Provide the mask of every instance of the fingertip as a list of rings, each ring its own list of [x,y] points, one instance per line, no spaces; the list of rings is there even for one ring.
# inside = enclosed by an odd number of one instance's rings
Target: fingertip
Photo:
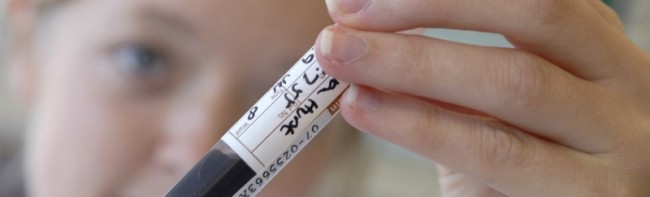
[[[351,67],[366,55],[368,45],[366,41],[359,36],[354,31],[335,25],[333,25],[324,29],[319,35],[315,45],[316,57],[319,63],[325,72],[335,77],[346,81],[351,78],[346,76],[353,76]]]
[[[341,114],[351,125],[360,130],[366,132],[370,132],[377,129],[372,127],[372,123],[380,110],[383,103],[383,100],[381,94],[371,89],[354,84],[352,84],[341,98]]]
[[[357,113],[354,107],[353,106],[353,99],[357,97],[356,96],[358,93],[357,85],[353,84],[351,84],[349,88],[345,91],[341,97],[340,102],[340,112],[344,119],[352,126],[360,130],[361,130],[358,126],[358,122]]]
[[[322,46],[324,45],[329,45],[321,40],[325,40],[328,33],[330,33],[331,29],[333,25],[332,26],[328,26],[323,29],[318,35],[314,45],[315,53],[317,62],[327,71],[328,71],[328,67],[330,66],[330,61],[324,53],[325,53],[323,49],[324,47],[325,49],[330,48],[327,46]]]
[[[318,46],[316,47],[321,57],[326,59],[333,63],[341,65],[350,64],[355,62],[361,58],[365,53],[367,49],[367,42],[354,31],[336,25],[326,28],[322,31],[318,39]]]
[[[367,9],[370,5],[372,1],[373,0],[326,0],[326,4],[329,11],[331,15],[337,16],[341,16],[357,14],[362,12]]]
[[[368,12],[373,0],[325,0],[329,14],[331,18],[336,24],[347,27],[351,27],[357,29],[365,29],[367,20],[371,20],[372,21],[376,13]]]
[[[320,60],[319,62],[325,63],[329,63],[331,61],[329,58],[331,52],[333,35],[333,30],[334,26],[328,26],[321,31],[317,39],[315,46],[317,57],[318,60]]]
[[[353,83],[343,96],[343,102],[347,105],[353,108],[358,111],[365,113],[370,113],[376,111],[381,107],[382,103],[382,97],[378,94],[366,88],[363,88]]]
[[[316,59],[319,64],[324,70],[327,74],[334,75],[332,76],[336,77],[336,71],[334,68],[334,63],[327,57],[329,56],[324,53],[328,53],[329,52],[326,52],[331,50],[331,44],[327,40],[331,39],[328,34],[331,34],[331,30],[329,30],[333,27],[331,26],[324,28],[319,34],[316,41],[316,42],[314,46],[315,51]]]

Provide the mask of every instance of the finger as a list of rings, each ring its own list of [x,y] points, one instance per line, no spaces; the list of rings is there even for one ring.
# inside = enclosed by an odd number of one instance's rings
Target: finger
[[[404,1],[382,0],[327,0],[331,16],[338,24],[363,30],[382,31],[395,31],[417,27],[439,27],[463,29],[501,33],[518,48],[527,50],[537,54],[557,64],[575,75],[595,81],[605,80],[618,76],[622,76],[631,69],[626,65],[620,64],[620,60],[630,56],[629,51],[625,50],[631,44],[620,31],[616,31],[605,24],[599,14],[583,0],[530,0],[526,1],[510,0],[483,1],[479,0],[418,0]]]
[[[612,27],[618,30],[623,31],[624,27],[623,23],[618,15],[612,8],[607,5],[601,0],[586,0],[600,15],[603,19],[607,21]]]
[[[468,116],[443,110],[416,99],[378,91],[353,85],[343,96],[341,108],[342,115],[352,126],[406,148],[446,166],[458,171],[511,196],[531,196],[530,191],[543,191],[533,195],[546,196],[557,196],[553,191],[573,191],[578,192],[586,189],[579,182],[597,175],[586,173],[595,167],[586,162],[591,157],[543,141],[496,121],[490,119]]]
[[[324,29],[317,43],[317,57],[324,69],[333,76],[341,80],[432,99],[454,104],[489,114],[516,126],[553,140],[559,143],[587,152],[604,152],[623,142],[621,136],[609,131],[619,130],[617,121],[623,121],[628,117],[613,115],[620,111],[612,102],[604,99],[610,98],[600,87],[574,77],[531,54],[511,49],[507,49],[473,46],[416,36],[355,31],[337,26]],[[612,114],[612,116],[602,116],[602,114]]]
[[[445,197],[452,197],[473,196],[496,197],[506,197],[506,195],[498,191],[486,184],[477,180],[474,178],[450,169],[441,165],[435,165],[438,173],[438,180],[440,187],[441,194]]]

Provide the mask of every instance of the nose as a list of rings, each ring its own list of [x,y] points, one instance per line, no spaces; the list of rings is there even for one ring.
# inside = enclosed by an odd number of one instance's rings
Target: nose
[[[195,163],[202,158],[207,151],[216,143],[236,118],[236,112],[239,107],[237,95],[229,93],[232,85],[223,78],[219,78],[219,82],[213,81],[207,81],[192,90],[184,92],[184,94],[175,98],[170,101],[172,104],[166,115],[165,125],[157,145],[155,156],[155,161],[164,172],[171,176],[179,178],[192,168]]]

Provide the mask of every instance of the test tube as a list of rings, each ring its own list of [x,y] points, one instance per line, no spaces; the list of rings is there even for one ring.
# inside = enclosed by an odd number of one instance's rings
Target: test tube
[[[256,196],[333,118],[339,111],[339,100],[342,93],[348,88],[349,84],[335,79],[325,73],[316,60],[313,47],[285,74],[240,118],[208,152],[165,196],[173,197],[182,196],[232,196],[243,197]]]

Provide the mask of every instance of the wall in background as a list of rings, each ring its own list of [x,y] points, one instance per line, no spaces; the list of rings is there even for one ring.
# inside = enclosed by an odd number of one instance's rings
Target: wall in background
[[[646,0],[630,0],[628,1],[620,1],[623,2],[628,2],[624,19],[625,19],[626,30],[632,40],[643,48],[648,52],[650,52],[650,1]]]
[[[24,114],[14,98],[10,96],[8,73],[6,58],[7,46],[7,39],[6,12],[6,0],[0,0],[0,141],[19,141],[24,124]]]

